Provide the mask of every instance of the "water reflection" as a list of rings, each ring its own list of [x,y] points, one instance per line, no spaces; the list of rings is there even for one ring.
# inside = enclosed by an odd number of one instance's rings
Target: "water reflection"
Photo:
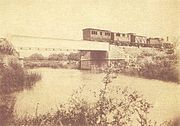
[[[25,90],[17,95],[17,100],[15,108],[15,112],[20,116],[29,115],[34,115],[35,113],[36,108],[36,104],[39,103],[38,112],[41,113],[51,112],[56,111],[59,105],[66,102],[74,90],[75,90],[80,86],[84,84],[90,85],[88,86],[92,88],[99,88],[98,86],[101,82],[103,76],[100,74],[93,74],[93,77],[88,71],[84,71],[65,69],[47,69],[43,68],[45,69],[38,69],[34,70],[42,74],[42,80],[36,84],[34,88],[30,90]]]

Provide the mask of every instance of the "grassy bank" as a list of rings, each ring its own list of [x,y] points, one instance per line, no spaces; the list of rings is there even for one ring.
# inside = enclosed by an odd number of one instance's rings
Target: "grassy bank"
[[[125,65],[119,64],[121,63],[116,62],[112,64],[113,67],[115,72],[120,73],[124,73],[122,74],[133,76],[140,77],[144,78],[161,80],[165,81],[169,81],[173,82],[180,83],[179,72],[179,63],[177,54],[167,54],[163,52],[156,53],[154,52],[151,53],[147,52],[144,51],[134,56],[135,57],[130,57],[129,62]]]
[[[36,73],[30,73],[22,68],[19,64],[14,63],[10,63],[9,66],[1,66],[0,69],[0,124],[3,126],[9,125],[8,124],[11,119],[12,121],[13,115],[14,106],[16,99],[13,95],[13,93],[24,90],[25,89],[32,88],[35,83],[41,79],[41,75],[40,75]]]

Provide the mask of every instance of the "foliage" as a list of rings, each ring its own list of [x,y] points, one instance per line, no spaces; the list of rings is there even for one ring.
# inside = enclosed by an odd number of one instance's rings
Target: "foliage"
[[[1,75],[0,84],[0,93],[7,94],[7,93],[11,93],[17,91],[23,90],[24,88],[28,88],[32,87],[35,82],[41,79],[41,76],[39,74],[35,73],[29,73],[22,68],[20,64],[14,63],[10,63],[8,67],[2,67],[1,70],[0,77]]]
[[[37,53],[33,54],[27,58],[25,59],[32,60],[44,60],[46,58],[41,54],[40,54]]]
[[[15,101],[15,97],[12,94],[12,93],[23,90],[24,89],[31,88],[35,83],[35,82],[40,80],[41,78],[41,76],[40,75],[36,73],[32,73],[28,72],[22,68],[20,64],[13,62],[12,62],[8,65],[10,66],[1,66],[0,69],[0,124],[3,126],[9,125],[7,124],[10,123],[11,119],[13,119],[13,113]]]
[[[158,61],[160,60],[156,61],[156,63],[146,63],[142,66],[140,68],[138,72],[139,72],[139,76],[143,76],[147,78],[153,79],[157,79],[166,81],[179,82],[179,73],[178,66],[173,64],[174,63],[172,63],[168,61],[164,60]]]
[[[24,66],[28,68],[34,68],[43,67],[58,68],[65,68],[78,69],[79,67],[79,62],[77,61],[53,61],[55,60],[51,61],[47,60],[43,60],[41,61],[26,61],[24,62]]]
[[[60,54],[53,54],[49,55],[48,59],[51,60],[55,60],[59,61],[63,60],[67,60],[68,55],[67,57],[67,55],[63,53],[58,53]]]
[[[15,52],[15,50],[12,45],[9,41],[6,41],[8,40],[4,38],[0,38],[0,53],[4,54],[13,55]]]
[[[35,53],[37,54],[33,54],[29,57],[26,57],[24,62],[24,66],[30,68],[39,67],[43,67],[60,68],[67,68],[78,69],[79,67],[80,53],[76,53],[64,54],[65,53],[53,54],[49,55],[49,57],[44,57],[40,54]]]
[[[155,51],[149,52],[143,51],[134,58],[130,58],[129,62],[124,67],[122,64],[118,65],[120,63],[115,63],[113,64],[116,69],[116,71],[119,71],[119,73],[124,73],[124,74],[133,76],[142,77],[150,79],[156,79],[166,81],[170,81],[178,83],[180,82],[178,64],[179,64],[178,60],[178,56],[175,54],[167,54],[163,52],[153,52]]]
[[[77,61],[81,60],[80,59],[80,53],[70,53],[68,56],[68,60]]]
[[[79,61],[80,59],[80,54],[78,53],[72,53],[68,54],[61,53],[57,54],[51,54],[48,59],[51,60],[55,60],[59,61],[63,60],[67,61],[65,60],[75,61]]]

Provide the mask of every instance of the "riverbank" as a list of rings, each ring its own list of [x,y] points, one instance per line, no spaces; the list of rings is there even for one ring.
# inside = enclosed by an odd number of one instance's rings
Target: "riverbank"
[[[31,60],[28,60],[24,61],[24,67],[33,69],[34,68],[46,67],[49,68],[55,68],[57,69],[61,68],[74,69],[78,69],[79,67],[79,62],[77,61],[60,61],[44,60],[37,60],[31,61],[33,60],[29,61]]]
[[[132,76],[150,79],[154,79],[166,81],[168,82],[169,81],[173,82],[180,83],[180,79],[179,72],[180,64],[178,58],[179,58],[177,54],[168,54],[164,52],[151,51],[151,52],[142,51],[141,53],[134,54],[130,55],[131,57],[127,63],[125,64],[127,65],[122,65],[121,63],[115,62],[112,65],[112,67],[117,74],[120,73],[127,75]]]
[[[110,57],[122,58],[123,57],[126,59],[117,61],[119,60],[110,61],[108,68],[109,67],[113,68],[116,74],[125,74],[125,75],[138,77],[150,79],[154,79],[173,82],[180,83],[179,72],[180,65],[179,60],[178,53],[176,50],[175,52],[170,54],[168,53],[164,50],[149,48],[144,48],[124,47],[120,47],[112,46],[111,49],[110,53]],[[45,57],[40,54],[33,54],[29,57],[24,58],[24,66],[27,68],[39,68],[44,67],[53,68],[60,69],[58,68],[79,69],[80,67],[80,53],[74,53],[66,54],[61,53],[57,54],[53,54],[48,57]],[[89,68],[92,68],[92,71],[96,71],[103,72],[103,71],[107,66],[105,65],[99,66],[93,65]]]

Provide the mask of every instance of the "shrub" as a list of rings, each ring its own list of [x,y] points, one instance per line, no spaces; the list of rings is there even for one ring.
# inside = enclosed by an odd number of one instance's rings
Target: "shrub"
[[[122,67],[119,65],[114,64],[117,70],[115,70],[120,72],[118,73],[121,73],[132,76],[142,77],[150,79],[156,79],[165,81],[169,81],[178,83],[180,82],[178,64],[179,64],[178,60],[178,56],[175,54],[168,55],[163,52],[159,53],[156,52],[148,53],[144,51],[145,52],[139,53],[141,54],[137,56],[137,59],[135,59],[131,58],[128,64],[127,63],[125,67]]]
[[[70,53],[68,56],[68,60],[77,61],[81,60],[80,59],[80,53]]]
[[[63,60],[67,60],[67,55],[62,53],[58,53],[60,54],[53,54],[49,55],[48,59],[51,60],[55,60],[59,61]]]
[[[44,60],[45,58],[43,55],[36,53],[34,54],[33,54],[30,56],[25,59],[32,60]]]
[[[6,41],[8,40],[4,38],[0,38],[0,53],[4,54],[13,55],[15,52],[15,50],[12,45],[9,41]]]
[[[162,59],[160,60],[155,60],[154,63],[150,63],[146,62],[142,65],[140,67],[138,71],[139,71],[139,76],[144,76],[142,77],[153,79],[157,79],[166,81],[170,81],[179,83],[179,72],[177,64],[174,63],[169,60],[164,59],[164,60]]]
[[[0,68],[2,69],[0,75],[1,73],[1,78],[0,83],[1,81],[0,88],[0,93],[11,93],[17,91],[23,90],[25,88],[30,87],[28,88],[32,87],[35,82],[41,79],[41,76],[39,74],[35,73],[29,73],[20,66],[22,65],[15,63],[10,63],[8,67]]]

